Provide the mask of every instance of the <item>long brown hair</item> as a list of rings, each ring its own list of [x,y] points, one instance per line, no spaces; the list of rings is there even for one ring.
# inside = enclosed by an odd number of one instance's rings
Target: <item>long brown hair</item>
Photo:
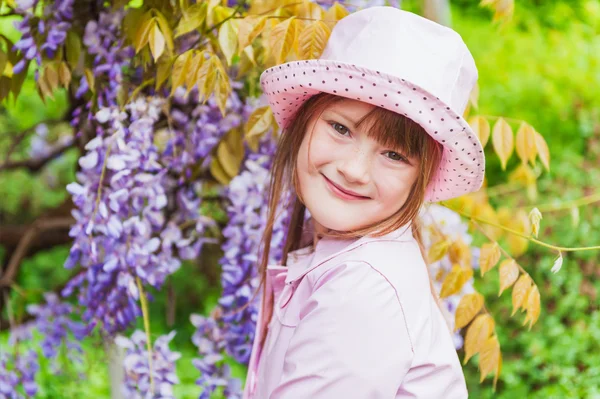
[[[342,238],[356,238],[368,235],[378,237],[393,231],[412,221],[412,233],[420,247],[423,258],[428,262],[422,241],[418,215],[425,196],[426,188],[441,160],[443,148],[421,126],[409,118],[381,107],[375,107],[358,121],[357,126],[367,123],[369,127],[368,135],[384,146],[402,149],[403,155],[418,158],[419,172],[407,199],[397,212],[385,220],[349,232],[327,231],[326,235]],[[296,172],[296,166],[299,149],[312,120],[319,117],[328,106],[346,98],[326,93],[319,93],[306,101],[297,112],[294,120],[287,129],[284,129],[279,139],[271,170],[266,227],[262,237],[259,268],[260,282],[257,292],[264,285],[274,225],[283,195],[286,190],[291,190],[291,202],[285,204],[284,208],[292,209],[282,256],[282,264],[286,264],[288,253],[300,248],[302,235],[305,231],[305,207],[299,188]],[[272,315],[272,295],[263,290],[262,297],[262,309],[267,325]],[[430,278],[431,292],[439,305],[439,301]]]

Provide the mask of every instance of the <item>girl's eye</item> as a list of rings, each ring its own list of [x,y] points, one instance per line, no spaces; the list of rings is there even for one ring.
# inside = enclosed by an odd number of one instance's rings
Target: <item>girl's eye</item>
[[[345,133],[349,133],[348,129],[343,125],[340,124],[336,122],[330,122],[330,124],[334,129],[335,130],[342,135],[345,135]]]
[[[407,162],[406,158],[402,155],[396,152],[392,151],[387,151],[386,153],[391,160],[398,161]]]

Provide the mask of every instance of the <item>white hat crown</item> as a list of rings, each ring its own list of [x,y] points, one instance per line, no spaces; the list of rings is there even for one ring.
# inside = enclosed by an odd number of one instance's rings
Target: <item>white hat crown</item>
[[[476,83],[478,74],[474,59],[459,34],[448,28],[415,14],[395,8],[382,6],[368,8],[349,15],[338,22],[332,31],[327,44],[320,58],[324,60],[333,60],[361,66],[405,79],[418,85],[449,105],[456,113],[462,114],[466,108],[470,94]]]

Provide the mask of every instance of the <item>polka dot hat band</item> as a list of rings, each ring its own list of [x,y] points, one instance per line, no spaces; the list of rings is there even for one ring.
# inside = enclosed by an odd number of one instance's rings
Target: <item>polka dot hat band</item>
[[[418,123],[437,141],[443,145],[444,150],[439,169],[427,188],[425,202],[434,202],[453,198],[480,189],[484,178],[485,164],[483,149],[476,135],[462,116],[478,76],[474,58],[457,32],[412,13],[391,7],[382,6],[368,8],[351,14],[339,21],[332,31],[325,49],[319,59],[292,61],[267,69],[261,74],[260,82],[279,126],[284,129],[293,121],[295,113],[304,102],[319,92],[325,92],[369,103],[406,116]]]

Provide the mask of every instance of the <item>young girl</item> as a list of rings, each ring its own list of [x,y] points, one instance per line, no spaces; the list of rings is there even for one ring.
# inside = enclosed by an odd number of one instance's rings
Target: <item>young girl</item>
[[[478,75],[473,58],[457,32],[415,15],[392,7],[373,7],[351,14],[336,24],[320,59],[291,62],[265,70],[260,81],[282,132],[273,165],[269,201],[269,209],[260,272],[264,286],[244,398],[263,399],[467,398],[463,372],[428,273],[421,244],[417,217],[423,203],[448,199],[480,189],[484,174],[484,156],[480,142],[461,116]],[[281,265],[268,265],[271,236],[277,208],[285,190],[292,191],[291,218]]]

